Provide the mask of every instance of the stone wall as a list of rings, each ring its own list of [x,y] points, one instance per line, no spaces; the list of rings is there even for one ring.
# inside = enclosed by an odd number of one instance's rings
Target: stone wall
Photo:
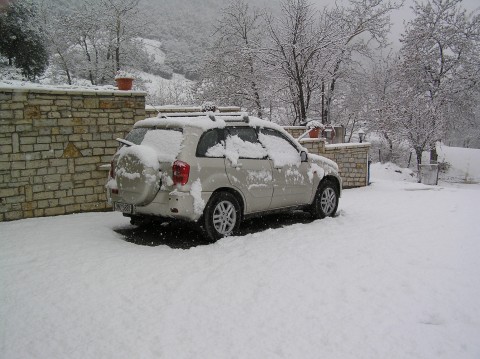
[[[370,143],[348,143],[326,144],[325,139],[316,139],[304,138],[299,141],[310,153],[314,153],[328,158],[338,163],[340,175],[342,178],[344,188],[351,188],[360,187],[368,185],[368,154],[370,147]],[[293,137],[298,138],[306,131],[305,127],[298,126],[294,127],[284,127]]]
[[[307,130],[305,126],[284,126],[284,129],[291,134],[294,138],[298,138],[304,134]],[[334,126],[335,132],[333,140],[330,142],[335,143],[344,143],[345,133],[345,128],[342,126]]]
[[[118,145],[115,138],[124,136],[131,128],[133,123],[145,117],[145,92],[107,91],[36,88],[18,88],[0,87],[0,221],[42,216],[57,215],[85,211],[102,210],[106,208],[105,184],[108,170],[108,165]]]

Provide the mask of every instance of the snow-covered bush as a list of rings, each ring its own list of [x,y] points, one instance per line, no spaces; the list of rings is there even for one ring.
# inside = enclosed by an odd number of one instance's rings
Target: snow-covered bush
[[[306,129],[320,128],[324,128],[323,124],[319,121],[316,120],[312,120],[308,122],[306,126],[308,128]]]
[[[7,65],[2,63],[2,57],[0,57],[0,79],[5,80],[25,80],[24,76],[22,75],[21,70],[15,67]]]
[[[212,102],[204,102],[202,105],[202,112],[215,112],[217,110],[217,106]]]
[[[438,162],[438,168],[440,173],[447,173],[451,167],[451,164],[449,162],[445,161],[440,161],[442,162]]]
[[[129,78],[133,79],[135,78],[134,75],[124,70],[119,70],[116,72],[115,79],[125,78]]]

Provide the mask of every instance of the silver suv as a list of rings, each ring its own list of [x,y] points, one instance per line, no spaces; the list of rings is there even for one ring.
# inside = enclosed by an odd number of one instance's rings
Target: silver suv
[[[180,220],[195,222],[212,241],[235,233],[243,219],[268,212],[282,210],[303,209],[311,212],[314,218],[322,218],[335,215],[342,187],[337,164],[329,159],[309,153],[279,125],[240,113],[203,113],[170,114],[137,122],[125,139],[118,139],[120,146],[112,161],[107,184],[108,199],[114,210],[122,212],[131,218],[133,224],[145,219],[154,218]]]

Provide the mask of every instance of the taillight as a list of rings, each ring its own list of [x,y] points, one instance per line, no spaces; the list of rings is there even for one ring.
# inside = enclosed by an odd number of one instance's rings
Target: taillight
[[[174,185],[181,184],[179,185],[184,185],[188,182],[190,169],[190,165],[189,164],[178,160],[173,163],[172,169],[173,173],[173,183]]]
[[[113,160],[112,160],[110,164],[110,169],[109,174],[110,178],[115,178],[115,164]]]

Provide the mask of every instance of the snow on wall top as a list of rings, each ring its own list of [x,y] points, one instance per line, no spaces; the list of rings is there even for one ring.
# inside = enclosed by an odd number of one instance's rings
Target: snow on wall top
[[[368,147],[372,145],[368,142],[364,142],[362,143],[348,143],[330,144],[326,144],[324,148],[331,149],[346,147],[350,148],[355,147]]]
[[[91,86],[69,85],[48,85],[24,81],[12,80],[0,80],[0,91],[9,92],[34,92],[49,93],[56,94],[54,93],[84,94],[88,95],[95,94],[109,95],[140,96],[145,96],[147,93],[140,91],[119,91],[116,87],[108,85],[104,86]]]

